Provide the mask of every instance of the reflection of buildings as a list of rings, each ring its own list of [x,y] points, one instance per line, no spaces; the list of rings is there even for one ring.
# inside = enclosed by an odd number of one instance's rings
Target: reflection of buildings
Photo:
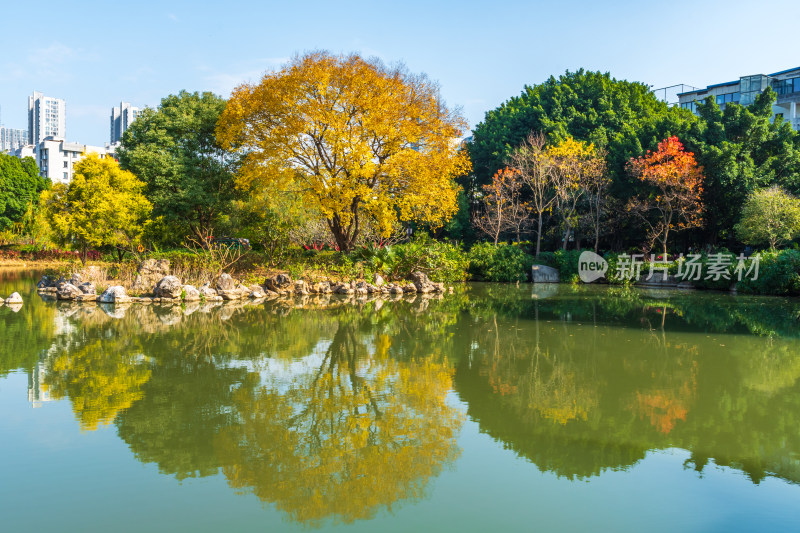
[[[45,375],[45,370],[43,362],[39,361],[28,373],[28,400],[32,405],[33,409],[39,407],[45,402],[51,401],[49,393],[43,386]]]

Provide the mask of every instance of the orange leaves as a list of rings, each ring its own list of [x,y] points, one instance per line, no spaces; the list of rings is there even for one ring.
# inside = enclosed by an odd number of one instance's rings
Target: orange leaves
[[[649,236],[651,244],[657,240],[661,242],[665,254],[670,228],[683,229],[702,226],[702,213],[703,173],[692,152],[687,152],[677,137],[673,136],[662,141],[655,152],[648,151],[643,157],[630,159],[628,169],[633,176],[654,189],[654,194],[630,199],[626,208],[630,211],[637,213],[649,227]]]

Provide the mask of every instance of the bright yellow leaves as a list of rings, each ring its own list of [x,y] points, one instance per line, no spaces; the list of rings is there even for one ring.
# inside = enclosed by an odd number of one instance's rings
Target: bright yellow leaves
[[[110,424],[120,412],[126,409],[143,397],[142,388],[150,378],[151,371],[145,357],[136,354],[136,350],[117,340],[97,340],[78,347],[71,346],[67,349],[60,350],[49,359],[44,384],[54,399],[69,397],[72,403],[73,411],[80,424],[82,430],[95,431],[99,425]]]
[[[236,393],[233,410],[238,423],[222,430],[216,444],[228,482],[234,488],[249,492],[289,514],[293,520],[314,524],[329,518],[347,523],[371,517],[381,508],[390,508],[403,500],[420,498],[428,481],[459,454],[455,438],[463,420],[461,412],[446,403],[446,396],[452,385],[453,368],[447,360],[436,362],[431,359],[399,361],[387,355],[389,337],[381,334],[368,346],[358,341],[354,328],[342,324],[319,367],[291,376],[273,377],[257,390],[243,390]]]
[[[347,251],[354,243],[367,220],[375,224],[386,237],[398,221],[417,221],[441,226],[456,210],[456,187],[452,178],[469,170],[470,164],[465,152],[459,150],[455,142],[466,126],[464,119],[445,107],[439,96],[437,86],[423,76],[413,75],[401,68],[388,68],[376,60],[367,61],[356,55],[334,56],[324,52],[316,52],[295,58],[279,71],[266,73],[259,84],[239,86],[235,89],[218,125],[217,134],[223,146],[242,150],[247,155],[238,179],[241,187],[295,189],[308,205],[320,210],[340,248]]]
[[[129,249],[139,238],[143,229],[143,222],[153,207],[143,194],[145,184],[128,171],[121,170],[117,162],[110,158],[101,158],[95,154],[89,154],[75,165],[75,175],[68,185],[58,184],[41,196],[48,220],[62,240],[67,243],[77,242],[84,250],[88,246],[113,246]]]

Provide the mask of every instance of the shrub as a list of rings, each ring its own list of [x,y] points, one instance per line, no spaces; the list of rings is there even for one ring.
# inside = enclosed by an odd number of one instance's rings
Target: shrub
[[[555,268],[558,268],[560,279],[563,281],[572,281],[578,277],[579,257],[583,250],[559,250],[554,253]]]
[[[777,252],[773,251],[760,253],[758,278],[754,280],[747,276],[737,283],[737,290],[743,293],[773,295],[800,295],[800,251],[792,249],[788,249]]]
[[[468,255],[469,259],[469,271],[473,279],[486,281],[503,282],[525,281],[533,263],[533,257],[527,253],[520,246],[501,243],[496,246],[491,243],[481,243],[473,246]]]

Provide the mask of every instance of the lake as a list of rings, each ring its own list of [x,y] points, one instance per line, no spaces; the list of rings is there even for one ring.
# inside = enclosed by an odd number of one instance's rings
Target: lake
[[[26,301],[19,310],[0,305],[0,525],[2,531],[366,531],[788,531],[800,528],[800,308],[798,300],[711,293],[592,286],[467,284],[441,299],[349,300],[339,297],[253,304],[109,307],[42,300],[35,292],[36,273],[0,270],[0,296],[18,290]]]

